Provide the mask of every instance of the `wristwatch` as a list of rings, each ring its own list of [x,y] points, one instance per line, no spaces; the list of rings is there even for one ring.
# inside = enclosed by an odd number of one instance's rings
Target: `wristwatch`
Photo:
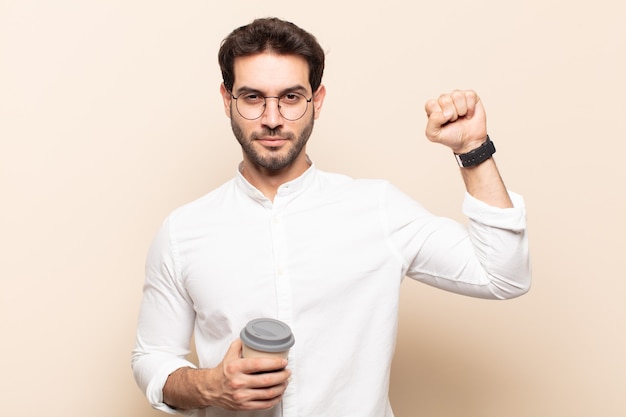
[[[455,157],[460,167],[464,168],[476,166],[480,164],[491,157],[496,151],[495,146],[487,134],[485,142],[477,148],[469,152],[461,154],[455,154]]]

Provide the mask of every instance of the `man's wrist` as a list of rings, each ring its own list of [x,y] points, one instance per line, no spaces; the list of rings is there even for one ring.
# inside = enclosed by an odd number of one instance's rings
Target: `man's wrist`
[[[454,154],[458,164],[462,168],[466,168],[476,166],[491,158],[496,151],[495,147],[489,136],[487,135],[486,139],[481,145],[474,149],[468,152],[462,153],[456,153]]]

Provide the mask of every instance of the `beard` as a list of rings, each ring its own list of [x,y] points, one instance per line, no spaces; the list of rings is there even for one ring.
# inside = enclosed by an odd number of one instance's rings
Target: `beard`
[[[241,127],[235,120],[231,112],[231,127],[235,137],[240,144],[244,153],[253,164],[271,171],[277,171],[285,168],[289,166],[293,163],[303,150],[313,130],[314,122],[313,115],[309,121],[297,137],[293,132],[284,132],[280,129],[272,129],[264,128],[259,132],[254,132],[247,138]],[[281,148],[275,148],[265,149],[266,153],[261,153],[254,145],[256,139],[263,137],[271,137],[278,136],[289,140],[290,147],[285,151]]]

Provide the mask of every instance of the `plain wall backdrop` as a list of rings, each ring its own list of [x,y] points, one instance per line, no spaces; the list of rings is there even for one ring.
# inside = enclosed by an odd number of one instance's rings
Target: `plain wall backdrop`
[[[157,416],[134,383],[129,365],[143,280],[144,255],[160,223],[171,210],[206,193],[233,176],[241,155],[218,97],[220,77],[216,56],[220,42],[234,27],[271,15],[291,20],[315,34],[327,52],[326,101],[308,149],[318,168],[356,176],[388,179],[436,213],[461,220],[462,182],[451,152],[424,139],[426,100],[457,88],[474,88],[485,102],[490,134],[498,148],[496,159],[508,187],[526,196],[535,285],[527,296],[507,302],[476,300],[447,293],[407,280],[403,284],[399,336],[393,370],[391,398],[397,416],[463,417],[592,416],[626,416],[626,334],[626,311],[624,159],[626,152],[626,35],[623,6],[616,0],[585,2],[533,0],[512,3],[495,0],[428,2],[390,0],[341,2],[231,1],[1,0],[0,9],[0,413],[4,416],[84,417]]]

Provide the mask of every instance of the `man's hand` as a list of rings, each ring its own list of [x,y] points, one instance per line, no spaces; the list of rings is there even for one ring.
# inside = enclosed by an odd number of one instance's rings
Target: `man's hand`
[[[215,406],[230,410],[259,410],[272,408],[280,402],[287,387],[291,372],[286,369],[287,361],[283,359],[273,358],[241,358],[241,350],[242,344],[240,339],[236,339],[231,345],[221,363],[215,368],[205,369],[180,368],[169,376],[163,389],[164,402],[175,409],[194,409]]]
[[[425,108],[428,118],[426,129],[426,136],[430,141],[440,143],[451,148],[454,153],[460,154],[468,152],[479,147],[486,139],[487,134],[485,110],[477,94],[471,90],[456,90],[449,94],[443,94],[436,100],[430,100],[426,103]]]

